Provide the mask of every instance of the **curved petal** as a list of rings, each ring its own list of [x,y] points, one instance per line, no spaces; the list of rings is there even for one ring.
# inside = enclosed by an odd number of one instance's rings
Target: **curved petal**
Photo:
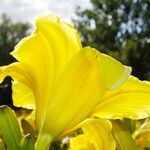
[[[92,144],[91,142],[90,144],[88,137],[84,134],[80,134],[82,135],[79,135],[76,137],[70,139],[70,145],[69,150],[96,150]]]
[[[95,146],[95,150],[99,149],[100,150],[106,149],[107,150],[107,149],[111,150],[115,150],[115,141],[114,141],[112,136],[111,133],[111,127],[112,129],[111,123],[107,120],[98,120],[98,119],[93,122],[82,127],[83,132],[87,135],[90,142]]]
[[[125,84],[124,84],[119,88],[113,91],[107,93],[104,97],[100,104],[99,104],[95,110],[95,112],[94,116],[101,117],[99,118],[116,119],[126,118],[137,119],[141,119],[149,116],[150,114],[150,83],[146,81],[141,81],[136,78],[132,76],[130,76],[130,77]]]
[[[12,86],[12,90],[13,104],[18,107],[21,107],[29,109],[34,109],[35,111],[35,99],[33,93],[30,88],[21,82],[19,82],[15,80],[14,82],[13,80]]]
[[[18,62],[17,62],[8,66],[0,67],[0,79],[1,83],[6,76],[10,76],[12,77],[14,81],[12,83],[12,96],[14,105],[18,107],[21,107],[29,109],[35,109],[35,100],[34,93],[36,91],[32,89],[35,89],[33,82],[33,80],[30,75],[29,73],[26,65]]]
[[[71,150],[81,150],[83,148],[87,150],[115,150],[115,142],[111,134],[111,127],[112,129],[111,123],[107,120],[105,120],[93,119],[93,121],[84,125],[82,128],[83,132],[84,133],[74,138],[71,138],[70,149]]]
[[[23,83],[30,87],[32,89],[34,88],[32,83],[33,83],[28,71],[27,72],[25,63],[24,66],[22,63],[16,62],[17,63],[13,63],[7,66],[0,67],[0,81],[1,83],[6,76],[10,76],[14,79],[17,79],[18,81]]]
[[[101,81],[105,88],[109,90],[112,90],[117,88],[121,86],[126,80],[129,75],[130,75],[131,71],[131,67],[128,67],[123,65],[118,61],[117,61],[113,58],[109,56],[102,53],[100,53],[99,56],[99,65],[101,77]]]

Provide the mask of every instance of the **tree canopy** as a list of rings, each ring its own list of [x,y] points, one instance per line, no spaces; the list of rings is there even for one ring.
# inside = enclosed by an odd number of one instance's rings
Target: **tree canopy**
[[[10,63],[14,61],[14,58],[8,54],[14,49],[14,47],[19,41],[21,39],[26,36],[27,36],[30,26],[28,23],[14,22],[12,22],[10,18],[7,15],[3,14],[0,19],[0,66],[4,65],[8,65]]]
[[[123,62],[124,64],[132,66],[133,70],[133,74],[141,79],[150,79],[150,10],[150,1],[148,0],[94,0],[90,0],[91,8],[85,9],[84,10],[79,7],[76,8],[76,14],[79,19],[73,20],[74,24],[77,28],[82,38],[83,45],[89,45],[103,52],[111,55],[117,59]]]

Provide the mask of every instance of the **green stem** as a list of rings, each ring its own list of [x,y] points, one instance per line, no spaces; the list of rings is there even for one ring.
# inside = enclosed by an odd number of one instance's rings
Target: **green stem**
[[[41,135],[41,133],[38,137],[37,141],[35,145],[35,150],[48,150],[49,146],[50,148],[51,143],[53,140],[53,138],[49,135],[45,134]]]
[[[119,120],[113,120],[111,121],[112,123],[112,134],[116,142],[117,146],[117,150],[138,150],[138,149],[131,135],[125,128],[123,125],[123,123]]]

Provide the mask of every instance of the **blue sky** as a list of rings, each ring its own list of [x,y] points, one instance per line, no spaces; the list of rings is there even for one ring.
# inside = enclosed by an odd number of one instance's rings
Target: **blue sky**
[[[86,8],[91,6],[90,5],[89,0],[0,0],[0,14],[5,13],[9,15],[13,20],[14,21],[27,21],[33,23],[35,19],[36,16],[49,12],[50,12],[60,17],[65,21],[71,23],[71,18],[72,18],[76,17],[74,11],[75,6],[78,5],[82,6],[82,8]]]

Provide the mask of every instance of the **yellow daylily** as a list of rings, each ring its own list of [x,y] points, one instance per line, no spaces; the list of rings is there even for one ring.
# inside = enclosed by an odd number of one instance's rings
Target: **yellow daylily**
[[[103,98],[105,94],[112,90],[117,91],[120,86],[123,87],[125,82],[130,83],[130,79],[129,76],[131,72],[131,68],[123,65],[119,62],[111,57],[101,53],[91,47],[82,48],[80,39],[75,29],[71,26],[63,22],[57,17],[53,15],[44,16],[38,17],[36,21],[36,27],[33,33],[19,42],[14,51],[11,54],[19,61],[7,66],[1,67],[0,79],[2,80],[6,75],[10,75],[14,79],[13,86],[13,92],[14,105],[32,109],[36,108],[36,124],[38,133],[38,139],[36,145],[36,150],[45,149],[48,147],[53,140],[67,133],[78,124],[88,117],[93,113],[97,116],[107,118],[106,113],[101,113],[101,102],[103,104],[108,101]],[[143,89],[139,89],[141,92],[141,97],[147,90],[147,95],[144,95],[143,101],[140,100],[137,105],[130,104],[138,99],[131,99],[126,98],[127,102],[123,103],[140,116],[139,118],[148,116],[149,114],[148,108],[150,108],[150,104],[149,100],[150,94],[150,88],[149,84],[145,88],[145,82],[136,81],[137,85],[143,86]],[[124,116],[124,110],[120,112],[113,111],[114,107],[113,103],[109,116],[114,116],[117,112],[117,116],[122,118]],[[99,104],[98,110],[100,114],[96,114],[95,107]],[[135,92],[131,92],[131,96],[135,94]],[[130,111],[125,113],[130,115]],[[131,114],[131,118],[135,119]]]
[[[75,137],[71,138],[70,139],[70,146],[69,150],[115,150],[116,146],[115,142],[112,137],[111,132],[112,127],[110,122],[107,120],[105,120],[93,119],[92,123],[91,121],[84,124],[82,127],[83,134],[81,134]]]

